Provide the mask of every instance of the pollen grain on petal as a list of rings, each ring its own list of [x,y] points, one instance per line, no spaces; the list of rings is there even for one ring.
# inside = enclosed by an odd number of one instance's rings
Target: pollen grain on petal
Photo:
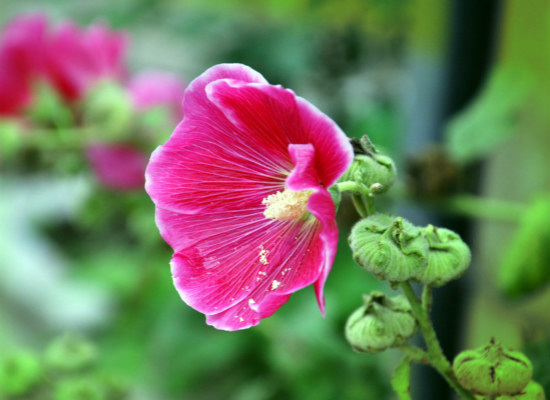
[[[274,280],[272,281],[271,290],[276,290],[281,284],[282,283],[276,280]]]
[[[300,219],[308,212],[306,207],[310,196],[312,192],[311,190],[297,191],[292,191],[287,189],[282,192],[278,191],[274,194],[270,195],[262,200],[262,204],[266,206],[264,213],[264,216],[269,219],[282,220],[287,220]]]
[[[264,265],[268,265],[269,263],[267,256],[269,253],[269,251],[263,248],[263,244],[261,247],[260,245],[259,259],[260,263],[261,263]]]

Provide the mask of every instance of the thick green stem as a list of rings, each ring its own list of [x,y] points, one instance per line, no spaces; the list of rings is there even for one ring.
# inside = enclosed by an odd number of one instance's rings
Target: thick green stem
[[[418,322],[427,347],[427,353],[429,362],[458,394],[462,399],[469,400],[475,400],[474,396],[460,385],[454,376],[451,365],[444,355],[432,324],[426,307],[420,304],[419,300],[408,282],[402,282],[400,285],[404,293],[411,305],[414,314]]]
[[[422,293],[421,302],[424,312],[428,315],[431,310],[432,304],[433,303],[432,294],[432,287],[428,285],[424,285]]]
[[[367,210],[362,200],[361,195],[362,194],[357,193],[353,193],[352,196],[352,200],[357,211],[361,218],[365,218],[369,215]]]
[[[360,216],[364,218],[375,213],[374,202],[370,189],[363,185],[359,183],[351,181],[345,181],[337,184],[339,192],[343,192],[347,191],[352,192],[352,199],[355,207]]]
[[[372,194],[367,194],[369,195],[364,195],[362,196],[365,206],[367,210],[368,215],[372,215],[376,213],[375,207],[374,204],[374,198]]]

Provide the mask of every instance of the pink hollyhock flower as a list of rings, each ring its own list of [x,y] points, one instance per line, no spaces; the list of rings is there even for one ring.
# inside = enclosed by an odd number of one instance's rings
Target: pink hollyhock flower
[[[207,323],[219,329],[235,330],[257,325],[262,318],[269,317],[299,289],[314,283],[319,308],[324,315],[323,287],[334,260],[338,239],[334,204],[327,190],[348,168],[354,153],[345,135],[334,122],[309,103],[283,87],[270,85],[260,74],[246,66],[238,64],[223,64],[212,67],[192,82],[186,90],[183,102],[184,118],[168,141],[153,153],[146,171],[146,189],[156,205],[156,221],[162,235],[174,250],[171,267],[175,285],[182,299],[192,307],[206,315]]]
[[[96,143],[88,146],[86,150],[86,154],[96,177],[100,183],[109,188],[119,190],[130,190],[143,188],[145,181],[144,173],[147,163],[147,155],[131,146],[120,144],[116,145],[112,144]]]
[[[136,110],[145,110],[159,106],[164,106],[168,107],[175,121],[179,121],[183,116],[181,104],[185,87],[182,81],[175,75],[163,72],[150,71],[142,73],[135,76],[130,82],[128,88]]]
[[[71,23],[65,23],[52,33],[49,39],[45,56],[46,72],[53,86],[68,100],[80,99],[90,87],[100,79],[121,79],[125,73],[125,64],[124,60],[127,44],[127,38],[125,34],[111,31],[105,26],[100,24],[94,25],[84,31]]]
[[[41,60],[44,35],[47,22],[45,17],[41,15],[28,15],[14,18],[4,29],[0,41],[0,115],[12,115],[16,114],[31,101],[31,87],[32,79],[41,73],[42,65]]]

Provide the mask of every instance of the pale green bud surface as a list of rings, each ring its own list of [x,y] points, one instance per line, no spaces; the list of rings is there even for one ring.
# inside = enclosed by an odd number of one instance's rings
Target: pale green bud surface
[[[5,358],[0,361],[0,395],[19,396],[28,393],[39,383],[42,378],[42,368],[37,357],[31,353],[24,351],[20,351]]]
[[[532,376],[533,368],[529,359],[522,352],[506,349],[492,339],[489,345],[473,350],[467,350],[458,354],[453,362],[453,370],[457,379],[461,385],[475,394],[496,396],[497,395],[513,395],[518,394],[526,387]]]
[[[423,229],[423,233],[429,244],[429,254],[427,267],[416,277],[418,281],[424,284],[436,287],[441,286],[451,280],[457,279],[463,275],[470,264],[471,258],[471,254],[469,248],[461,239],[459,235],[450,230],[443,228],[437,228],[429,224],[427,227]]]
[[[421,234],[421,230],[401,217],[393,217],[383,214],[375,214],[360,221],[353,227],[349,238],[349,242],[355,261],[362,267],[381,279],[397,282],[405,281],[416,278],[427,266],[429,249],[428,242]]]
[[[384,193],[393,184],[396,178],[396,170],[394,162],[390,157],[380,154],[374,145],[370,141],[366,135],[359,141],[355,140],[354,145],[356,154],[352,165],[340,179],[341,182],[348,181],[353,181],[361,184],[371,189],[375,193]]]
[[[45,360],[48,365],[59,370],[70,371],[82,369],[94,363],[97,358],[97,351],[94,345],[78,335],[71,334],[67,334],[56,339],[47,347],[45,355]]]
[[[402,344],[409,338],[413,336],[417,327],[416,321],[412,314],[411,306],[405,297],[401,295],[391,298],[380,292],[372,292],[371,295],[364,295],[364,305],[351,314],[346,323],[345,332],[346,338],[354,350],[360,352],[367,352],[374,353],[382,351],[388,348],[398,346]]]
[[[544,390],[541,385],[536,382],[531,380],[528,384],[519,394],[511,396],[507,395],[500,396],[495,399],[497,400],[546,400]]]

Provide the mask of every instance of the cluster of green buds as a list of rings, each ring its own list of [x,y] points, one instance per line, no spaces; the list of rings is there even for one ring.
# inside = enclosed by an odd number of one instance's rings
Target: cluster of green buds
[[[392,379],[392,385],[401,399],[409,399],[410,365],[412,361],[430,364],[443,376],[462,398],[471,399],[480,395],[479,400],[545,400],[543,388],[531,379],[533,368],[531,362],[521,353],[508,350],[492,340],[489,345],[479,349],[462,352],[455,359],[452,368],[444,355],[429,317],[431,302],[431,289],[463,276],[472,259],[469,248],[458,234],[448,229],[432,226],[418,227],[403,218],[374,212],[374,196],[387,190],[395,181],[396,170],[393,160],[379,153],[366,136],[359,140],[352,140],[355,154],[354,161],[331,194],[338,199],[341,191],[352,191],[352,199],[358,212],[363,218],[352,228],[349,238],[349,243],[356,262],[379,279],[389,281],[392,287],[401,286],[405,294],[390,298],[378,291],[364,297],[363,305],[348,318],[345,330],[345,337],[355,351],[375,353],[397,346],[406,354]],[[414,335],[419,326],[427,349],[404,343]],[[409,282],[418,282],[425,286],[420,300],[416,296]],[[537,216],[549,208],[541,206],[536,211]],[[526,231],[530,233],[535,224],[531,223]],[[540,224],[535,227],[540,231],[545,231]],[[539,282],[544,280],[538,277],[530,280]]]
[[[429,286],[438,287],[451,280],[459,278],[466,270],[470,262],[470,252],[468,247],[457,234],[447,229],[439,228],[429,225],[423,228],[417,227],[401,217],[394,217],[383,214],[375,214],[359,221],[353,228],[349,240],[355,261],[362,267],[370,272],[380,279],[392,282],[417,281]]]
[[[80,336],[72,334],[67,334],[52,341],[45,350],[43,358],[27,350],[20,350],[0,360],[0,398],[4,400],[27,399],[80,400],[122,400],[127,398],[126,388],[115,380],[100,374],[97,369],[98,350],[92,343]]]
[[[363,295],[364,302],[362,306],[350,315],[346,323],[345,334],[348,341],[354,350],[361,352],[367,352],[374,353],[379,352],[391,347],[395,347],[400,345],[415,334],[417,328],[417,324],[416,320],[412,314],[411,306],[405,297],[401,295],[397,296],[391,298],[380,292],[375,291],[368,295]]]
[[[539,384],[531,380],[533,369],[531,362],[523,353],[505,348],[492,338],[489,344],[473,350],[467,350],[458,354],[454,360],[453,365],[454,374],[461,385],[475,394],[488,398],[502,400],[545,400],[543,389]]]

